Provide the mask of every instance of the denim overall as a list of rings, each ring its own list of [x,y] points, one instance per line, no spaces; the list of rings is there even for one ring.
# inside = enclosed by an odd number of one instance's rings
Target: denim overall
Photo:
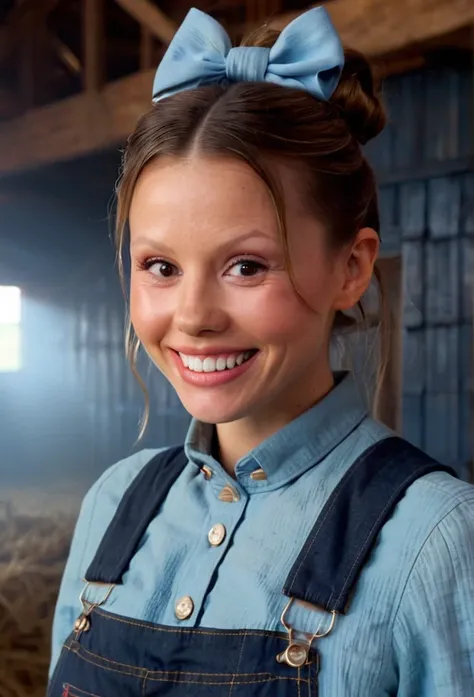
[[[319,666],[317,644],[331,631],[337,631],[337,614],[346,613],[359,574],[381,529],[410,483],[432,471],[449,470],[398,437],[390,437],[372,446],[356,460],[330,495],[291,569],[282,591],[289,599],[305,601],[328,611],[328,630],[312,637],[297,634],[287,623],[283,612],[281,632],[245,629],[182,628],[158,625],[110,613],[103,606],[115,586],[120,583],[149,524],[156,515],[169,490],[187,463],[183,448],[176,448],[159,454],[146,465],[127,490],[86,574],[86,585],[81,598],[84,610],[66,641],[49,686],[48,697],[151,697],[156,695],[178,697],[296,697],[317,695]],[[87,601],[87,589],[94,584],[100,584],[104,594],[100,602]]]

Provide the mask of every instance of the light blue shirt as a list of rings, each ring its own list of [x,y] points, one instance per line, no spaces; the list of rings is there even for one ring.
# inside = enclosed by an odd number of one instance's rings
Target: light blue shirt
[[[249,628],[282,631],[280,616],[287,601],[280,589],[331,491],[357,457],[372,444],[392,433],[368,416],[351,375],[346,377],[324,400],[257,447],[238,462],[233,480],[210,454],[213,427],[193,421],[186,443],[188,463],[147,531],[121,586],[115,588],[103,608],[117,614],[175,627]],[[383,529],[361,575],[347,615],[338,617],[333,632],[316,645],[321,656],[320,697],[466,697],[474,694],[474,487],[439,471],[414,482]],[[84,498],[61,588],[54,623],[51,671],[57,660],[62,646],[82,608],[79,599],[85,573],[128,485],[157,451],[146,450],[125,459],[106,471]],[[294,604],[288,620],[300,631],[311,633],[326,628],[329,616],[316,609]],[[191,596],[195,610],[188,620],[177,620],[174,606],[182,596]],[[227,533],[221,546],[211,546],[207,535],[220,522]],[[238,493],[238,500],[226,503],[218,498],[224,487],[230,485]],[[257,469],[263,469],[267,478],[261,481],[250,476]],[[203,465],[213,471],[210,479],[203,476]]]

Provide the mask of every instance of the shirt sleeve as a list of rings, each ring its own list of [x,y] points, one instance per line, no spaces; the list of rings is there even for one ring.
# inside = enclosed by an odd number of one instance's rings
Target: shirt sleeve
[[[104,472],[97,482],[93,485],[84,498],[74,532],[68,558],[61,583],[53,621],[51,656],[49,675],[51,677],[60,655],[63,644],[72,631],[76,620],[82,612],[82,605],[79,599],[84,587],[83,579],[104,534],[114,515],[124,493],[134,478],[153,456],[167,449],[161,448],[156,450],[142,450],[117,463]]]
[[[96,483],[89,491],[83,501],[73,536],[69,554],[61,582],[53,623],[51,657],[49,672],[49,677],[51,677],[60,654],[63,645],[73,628],[75,621],[81,612],[82,608],[79,598],[84,586],[82,580],[85,549],[99,487]]]
[[[399,689],[396,697],[463,697],[474,694],[474,495],[470,494],[469,499],[457,504],[433,530],[424,545],[411,571],[398,611],[394,627],[394,642],[399,672]]]

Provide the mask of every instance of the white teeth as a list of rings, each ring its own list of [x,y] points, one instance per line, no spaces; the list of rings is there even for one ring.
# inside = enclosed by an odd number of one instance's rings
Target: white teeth
[[[248,351],[237,354],[230,355],[226,358],[221,356],[217,358],[207,357],[203,359],[181,353],[179,355],[185,367],[194,372],[201,372],[210,373],[218,371],[220,372],[228,369],[232,369],[243,364],[246,361],[252,356],[252,351]]]

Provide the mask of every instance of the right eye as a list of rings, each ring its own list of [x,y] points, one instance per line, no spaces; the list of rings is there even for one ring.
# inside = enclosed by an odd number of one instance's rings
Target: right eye
[[[177,267],[173,264],[167,261],[160,259],[150,259],[143,262],[142,267],[146,270],[155,275],[162,278],[169,278],[177,275],[178,271]]]

